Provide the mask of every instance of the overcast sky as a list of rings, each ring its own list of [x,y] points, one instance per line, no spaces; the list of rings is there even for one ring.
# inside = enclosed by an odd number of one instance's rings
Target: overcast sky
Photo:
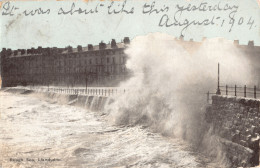
[[[87,44],[97,44],[102,40],[107,43],[113,38],[119,43],[126,35],[132,39],[136,36],[154,32],[163,32],[178,37],[183,33],[185,40],[191,40],[199,41],[204,37],[212,38],[215,37],[224,37],[230,40],[239,40],[241,44],[247,44],[249,40],[254,40],[255,45],[260,45],[260,29],[259,25],[260,19],[260,9],[256,0],[222,0],[218,1],[214,0],[206,0],[202,1],[198,0],[189,1],[179,0],[159,0],[155,2],[155,8],[165,10],[157,14],[155,12],[143,14],[144,5],[150,6],[153,1],[149,0],[127,0],[125,6],[124,10],[131,12],[132,7],[134,7],[134,13],[126,14],[126,12],[117,14],[108,14],[108,8],[112,1],[90,1],[88,2],[78,1],[12,1],[8,4],[2,1],[0,20],[1,24],[1,40],[0,47],[13,48],[11,49],[38,47],[38,46],[47,47],[64,47],[70,45],[74,47],[78,45],[87,46]],[[177,4],[184,9],[190,3],[198,8],[203,2],[206,10],[211,6],[218,5],[218,10],[213,12],[196,10],[192,12],[185,10],[181,13],[176,6]],[[164,24],[168,17],[168,24],[174,23],[174,17],[176,17],[180,24],[184,24],[186,18],[191,24],[186,30],[183,26],[179,26],[159,27],[160,19]],[[98,6],[98,13],[90,14],[77,14],[76,10],[80,8],[89,10],[94,9]],[[24,11],[30,12],[41,7],[46,14],[30,16],[25,16]],[[124,1],[115,1],[110,10],[120,11]],[[234,18],[235,20],[233,27],[231,27],[229,15],[233,16],[232,12],[236,8],[227,9],[236,5],[238,8]],[[70,10],[74,2],[74,15],[69,14],[65,15],[64,14],[58,15],[61,7],[65,12]],[[208,18],[209,26],[195,26],[190,22],[195,21],[206,23]],[[10,13],[13,6],[20,9],[12,10],[13,16],[8,15],[3,15],[3,13]],[[149,12],[149,6],[144,10]],[[51,13],[47,14],[48,9]]]

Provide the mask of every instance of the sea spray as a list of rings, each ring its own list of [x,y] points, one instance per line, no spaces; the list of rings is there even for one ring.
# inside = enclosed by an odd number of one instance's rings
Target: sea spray
[[[204,117],[206,101],[206,92],[211,91],[215,92],[217,84],[217,64],[220,63],[221,71],[220,75],[222,83],[235,84],[247,84],[251,82],[251,69],[247,60],[230,41],[221,39],[204,40],[201,44],[197,44],[195,51],[189,52],[183,45],[184,41],[177,41],[172,37],[165,34],[157,33],[144,36],[136,37],[125,52],[128,56],[128,60],[126,66],[134,76],[127,81],[122,83],[119,87],[131,89],[117,98],[106,109],[110,121],[118,125],[143,125],[147,126],[152,130],[166,135],[184,139],[191,142],[196,145],[200,145],[205,147],[209,144],[201,144],[201,142],[208,142],[204,138],[212,137],[207,134],[207,126],[204,121]],[[214,142],[211,138],[208,143]],[[215,144],[216,147],[220,145]]]
[[[93,100],[92,101],[90,106],[90,110],[95,111],[97,111],[97,107],[99,98],[98,96],[94,96]]]
[[[88,102],[89,96],[86,96],[86,99],[84,107],[86,108],[89,107]]]

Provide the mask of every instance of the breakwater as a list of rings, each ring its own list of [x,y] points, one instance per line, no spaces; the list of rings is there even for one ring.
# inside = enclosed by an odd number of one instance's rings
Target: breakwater
[[[255,166],[259,165],[259,144],[260,122],[260,110],[259,112],[260,101],[256,99],[252,99],[233,97],[222,96],[214,95],[212,98],[212,104],[207,108],[206,115],[206,121],[213,127],[213,132],[221,137],[224,148],[226,150],[227,156],[231,162],[232,167],[242,166],[243,167],[251,166]]]

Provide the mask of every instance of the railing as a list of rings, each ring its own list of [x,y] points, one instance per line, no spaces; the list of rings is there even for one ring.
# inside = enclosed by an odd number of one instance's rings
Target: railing
[[[88,95],[99,96],[103,96],[108,97],[117,95],[125,93],[128,90],[117,87],[88,87],[87,89],[79,88],[71,88],[53,87],[43,87],[29,86],[27,87],[18,87],[20,88],[30,90],[32,90],[36,92],[47,92],[63,94],[78,95]]]
[[[260,93],[260,89],[255,86],[253,87],[247,87],[246,85],[242,86],[232,85],[234,86],[226,85],[224,86],[219,86],[220,94],[221,95],[240,97],[245,97],[257,99],[257,98]],[[211,99],[210,98],[211,96],[209,95],[216,95],[216,93],[212,93],[208,92],[206,93],[207,97],[207,103],[210,103]]]

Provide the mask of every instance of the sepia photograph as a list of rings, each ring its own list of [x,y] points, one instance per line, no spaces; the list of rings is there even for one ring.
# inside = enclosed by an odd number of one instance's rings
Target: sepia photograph
[[[224,0],[217,1],[209,0],[161,0],[78,0],[20,1],[0,1],[0,114],[0,168],[104,168],[109,167],[142,168],[227,168],[260,167],[260,14],[260,1]]]

